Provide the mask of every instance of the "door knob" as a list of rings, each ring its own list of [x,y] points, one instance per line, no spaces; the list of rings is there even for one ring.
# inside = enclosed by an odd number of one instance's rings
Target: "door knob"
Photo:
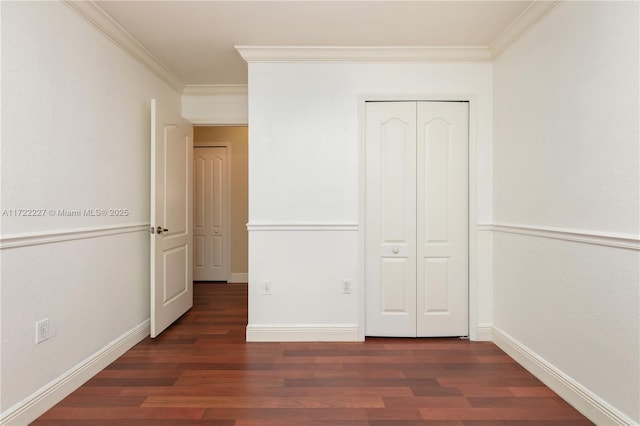
[[[158,234],[162,234],[164,232],[168,232],[169,230],[160,226],[157,226],[157,228],[156,233]]]
[[[399,248],[395,247],[392,249],[392,251],[394,254],[398,254],[399,252]]]

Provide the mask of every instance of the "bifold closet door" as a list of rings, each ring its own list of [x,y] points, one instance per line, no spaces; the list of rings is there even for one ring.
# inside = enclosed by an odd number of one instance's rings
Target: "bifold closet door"
[[[365,185],[365,250],[366,336],[427,337],[468,335],[468,102],[368,102],[366,106]]]
[[[366,173],[365,189],[366,289],[366,334],[372,336],[388,336],[405,337],[416,336],[416,146],[416,102],[367,102],[366,107],[365,165]]]
[[[418,102],[417,107],[417,263],[417,337],[454,336],[468,336],[468,144],[468,102]]]

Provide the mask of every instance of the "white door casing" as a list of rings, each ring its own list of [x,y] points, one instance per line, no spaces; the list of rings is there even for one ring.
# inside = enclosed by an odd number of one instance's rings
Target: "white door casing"
[[[152,98],[151,103],[151,250],[150,286],[151,302],[151,337],[156,337],[172,323],[192,307],[193,303],[192,259],[192,220],[193,178],[192,174],[193,154],[193,126],[177,114],[164,108]]]
[[[468,335],[468,103],[464,102],[366,102],[365,114],[365,334],[373,336],[424,337]]]
[[[194,151],[194,277],[195,281],[228,281],[229,228],[228,207],[228,159],[226,147],[197,147]]]

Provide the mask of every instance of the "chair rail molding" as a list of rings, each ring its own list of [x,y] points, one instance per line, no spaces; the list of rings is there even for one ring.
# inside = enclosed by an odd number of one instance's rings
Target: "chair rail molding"
[[[249,232],[262,231],[358,231],[360,227],[356,224],[350,223],[309,223],[305,224],[301,223],[247,223],[247,229]]]
[[[137,223],[133,224],[114,225],[99,227],[59,230],[39,232],[4,235],[0,235],[0,249],[6,249],[29,246],[92,238],[121,234],[140,232],[148,232],[150,224],[146,223]]]
[[[506,233],[561,240],[619,248],[640,251],[640,236],[636,234],[613,233],[565,228],[546,227],[520,224],[492,223],[494,224],[481,224],[477,226],[477,231],[488,231]]]

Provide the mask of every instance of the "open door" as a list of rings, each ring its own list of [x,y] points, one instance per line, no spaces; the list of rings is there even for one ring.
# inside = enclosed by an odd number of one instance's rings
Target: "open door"
[[[153,339],[193,306],[192,257],[192,236],[193,126],[177,114],[164,108],[152,98],[151,103],[151,251],[150,285],[151,301],[151,326],[150,334]]]

